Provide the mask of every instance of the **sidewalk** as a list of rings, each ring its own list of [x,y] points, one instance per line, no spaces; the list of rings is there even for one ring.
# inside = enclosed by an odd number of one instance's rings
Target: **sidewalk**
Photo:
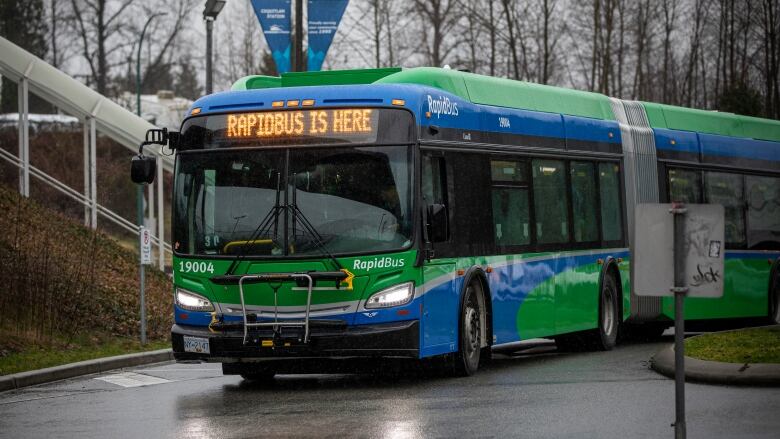
[[[89,360],[42,369],[0,376],[0,391],[5,391],[89,374],[98,373],[120,368],[131,367],[146,364],[173,360],[172,349],[162,349],[154,351],[143,352]]]
[[[685,371],[686,381],[691,381],[715,384],[758,386],[780,386],[780,364],[766,364],[762,363],[748,364],[730,363],[700,360],[685,355]],[[660,374],[674,378],[674,345],[663,349],[651,358],[651,367]]]

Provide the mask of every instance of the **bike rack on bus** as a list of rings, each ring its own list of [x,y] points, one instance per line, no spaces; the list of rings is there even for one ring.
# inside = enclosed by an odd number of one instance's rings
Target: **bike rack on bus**
[[[348,277],[346,272],[340,271],[336,272],[279,273],[271,273],[215,276],[210,279],[217,284],[234,284],[237,279],[242,310],[243,326],[243,344],[247,344],[250,327],[272,327],[277,334],[280,327],[304,327],[303,343],[308,343],[310,334],[310,319],[312,292],[316,280],[328,280],[336,282],[337,288],[341,281]],[[244,282],[257,283],[281,283],[287,281],[305,282],[307,289],[307,296],[304,320],[278,320],[278,293],[279,287],[273,288],[274,294],[274,322],[249,322],[245,301]]]
[[[244,330],[243,343],[247,344],[248,331],[249,327],[265,327],[272,326],[275,332],[281,327],[304,327],[304,338],[303,343],[308,343],[309,333],[309,321],[313,283],[311,275],[299,273],[285,274],[275,274],[245,275],[241,276],[238,283],[242,309],[242,315],[244,322]],[[249,280],[255,280],[268,282],[292,280],[297,280],[302,279],[307,280],[307,299],[304,320],[286,320],[279,323],[278,316],[278,288],[273,288],[274,294],[274,322],[248,322],[244,296],[243,285],[244,281]]]

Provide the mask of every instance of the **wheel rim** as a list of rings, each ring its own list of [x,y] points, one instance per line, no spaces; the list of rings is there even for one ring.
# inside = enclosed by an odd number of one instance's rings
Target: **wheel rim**
[[[602,297],[602,326],[603,330],[606,335],[611,335],[614,329],[615,321],[614,293],[610,288],[606,288]]]
[[[464,312],[464,332],[466,339],[464,342],[464,350],[467,357],[472,360],[480,349],[480,338],[481,334],[479,310],[473,302],[474,301],[469,301]]]

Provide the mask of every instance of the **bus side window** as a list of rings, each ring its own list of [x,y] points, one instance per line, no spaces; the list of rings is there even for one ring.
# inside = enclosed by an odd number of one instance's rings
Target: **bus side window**
[[[422,161],[422,177],[421,185],[423,200],[426,205],[439,204],[443,205],[447,208],[449,208],[447,201],[446,180],[446,171],[444,158],[427,154],[424,154]],[[447,241],[447,237],[440,241]]]
[[[500,247],[522,245],[527,245],[531,244],[530,235],[529,196],[528,189],[527,162],[511,160],[491,160],[491,178],[492,182],[491,195],[495,243]]]
[[[675,202],[692,204],[701,203],[701,173],[697,171],[688,170],[676,168],[670,168],[668,172],[668,179],[669,201],[673,203]]]
[[[620,193],[620,182],[619,165],[614,163],[599,163],[599,186],[601,206],[602,236],[603,241],[618,241],[623,239],[622,218],[622,209]]]
[[[704,186],[706,203],[719,204],[723,205],[725,210],[725,237],[727,246],[743,246],[745,242],[745,207],[743,185],[743,179],[742,175],[708,171],[704,173],[705,182]]]
[[[780,250],[780,178],[755,176],[746,176],[745,189],[746,187],[748,213],[747,218],[747,243],[749,249],[764,250]]]
[[[570,169],[572,192],[572,197],[574,238],[575,242],[593,242],[598,241],[599,237],[598,232],[596,182],[594,168],[594,164],[590,162],[579,162],[573,161],[570,165]]]
[[[569,241],[568,207],[568,192],[566,186],[566,169],[565,162],[558,160],[542,160],[534,159],[532,163],[533,175],[534,207],[536,222],[536,236],[538,244],[554,244],[565,243]]]

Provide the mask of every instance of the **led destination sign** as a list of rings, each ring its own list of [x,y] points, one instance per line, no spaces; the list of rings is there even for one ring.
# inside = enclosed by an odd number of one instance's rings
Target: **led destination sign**
[[[376,137],[378,123],[377,112],[371,109],[344,108],[346,109],[322,109],[283,111],[274,111],[247,113],[227,114],[224,138],[235,140],[248,139],[264,139],[306,137],[331,137],[348,139],[359,138],[366,141],[373,141]]]

